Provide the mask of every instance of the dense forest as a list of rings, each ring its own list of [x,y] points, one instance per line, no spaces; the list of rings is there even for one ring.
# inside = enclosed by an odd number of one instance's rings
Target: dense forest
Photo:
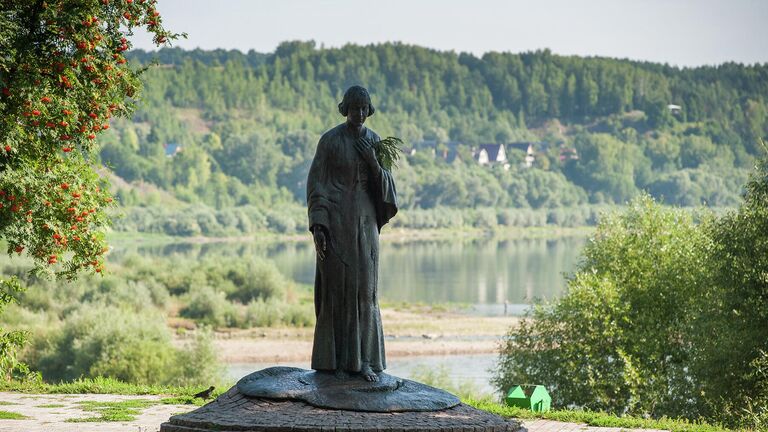
[[[398,43],[320,49],[312,42],[285,42],[272,53],[163,49],[157,52],[131,51],[128,60],[150,66],[142,76],[146,86],[132,121],[116,120],[99,156],[122,180],[115,186],[122,204],[149,206],[163,199],[165,209],[193,205],[215,210],[249,207],[251,222],[269,218],[265,209],[287,208],[294,219],[303,202],[305,177],[320,133],[343,121],[335,108],[344,90],[354,83],[369,87],[377,111],[367,124],[383,136],[400,136],[414,152],[401,160],[396,176],[401,207],[415,213],[436,209],[555,209],[600,204],[622,204],[644,190],[667,204],[731,206],[738,202],[740,189],[761,150],[758,140],[768,134],[768,65],[724,64],[716,67],[680,68],[647,62],[554,55],[547,50],[519,54],[488,53],[479,58],[467,53],[444,52]],[[524,152],[508,147],[509,166],[480,166],[472,156],[480,144],[507,144],[515,142],[534,142],[535,159],[532,167],[523,165]],[[130,185],[139,183],[157,187],[151,195]],[[578,158],[561,157],[573,148]],[[303,219],[293,223],[303,230]]]

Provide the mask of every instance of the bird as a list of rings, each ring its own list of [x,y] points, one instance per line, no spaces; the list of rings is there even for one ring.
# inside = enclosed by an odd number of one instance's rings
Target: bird
[[[214,386],[210,386],[209,388],[198,393],[193,396],[194,398],[198,398],[207,399],[211,397],[211,393],[212,393],[215,387]]]

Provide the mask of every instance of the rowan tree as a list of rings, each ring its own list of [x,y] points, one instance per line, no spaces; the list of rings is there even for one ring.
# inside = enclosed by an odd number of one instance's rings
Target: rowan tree
[[[103,254],[107,249],[104,233],[110,221],[107,211],[114,204],[106,182],[94,158],[98,135],[110,128],[110,117],[130,115],[142,86],[138,78],[143,69],[128,65],[123,53],[131,47],[130,39],[135,28],[145,28],[159,47],[180,36],[165,30],[155,0],[0,0],[0,238],[7,240],[8,253],[27,254],[34,259],[36,271],[48,270],[71,279],[80,271],[101,272],[103,268]]]

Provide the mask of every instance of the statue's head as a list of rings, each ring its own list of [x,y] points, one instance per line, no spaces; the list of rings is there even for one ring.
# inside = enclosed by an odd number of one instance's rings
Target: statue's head
[[[364,87],[355,85],[347,89],[341,102],[338,106],[339,111],[343,116],[348,117],[349,115],[349,109],[352,105],[358,107],[367,105],[368,109],[366,117],[369,117],[373,115],[375,111],[374,106],[372,105],[369,93]]]

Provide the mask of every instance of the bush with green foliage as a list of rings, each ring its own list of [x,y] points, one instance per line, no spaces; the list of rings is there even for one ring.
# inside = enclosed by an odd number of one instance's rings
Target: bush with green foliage
[[[255,259],[247,263],[243,262],[237,266],[231,265],[226,271],[225,277],[232,282],[233,289],[229,291],[227,297],[232,300],[236,300],[244,304],[257,299],[264,300],[272,299],[280,301],[284,301],[286,291],[293,289],[293,282],[284,276],[272,262],[261,259]]]
[[[583,260],[569,282],[567,294],[554,304],[537,305],[531,316],[509,334],[494,381],[501,390],[515,383],[534,382],[547,385],[553,396],[553,402],[561,406],[573,404],[589,409],[656,415],[679,415],[692,412],[687,406],[692,390],[686,383],[684,370],[687,365],[686,342],[679,337],[685,329],[687,306],[698,287],[695,270],[702,265],[700,250],[706,241],[689,213],[659,206],[646,196],[633,201],[625,213],[610,214],[602,219],[592,240],[585,248]]]
[[[31,376],[31,372],[26,364],[18,360],[18,353],[25,344],[29,336],[28,332],[17,330],[6,330],[0,326],[0,380],[25,379]],[[11,277],[12,278],[0,280],[0,316],[8,304],[12,303],[17,301],[17,297],[23,290],[17,278]]]
[[[88,302],[65,318],[60,329],[51,330],[46,338],[37,340],[34,349],[38,354],[31,364],[34,369],[40,371],[47,381],[68,381],[84,377],[109,376],[126,382],[142,384],[180,384],[192,382],[201,382],[211,379],[212,366],[196,369],[187,367],[187,363],[200,364],[210,362],[215,369],[216,363],[212,351],[210,338],[200,339],[185,349],[177,349],[171,343],[171,335],[162,315],[152,310],[139,313],[114,306],[106,306]]]
[[[691,342],[693,349],[691,365],[692,376],[696,377],[701,396],[707,403],[706,414],[730,424],[744,428],[768,428],[768,158],[761,160],[745,188],[744,202],[738,209],[729,212],[705,227],[712,240],[704,266],[707,270],[707,276],[704,280],[705,294],[699,296],[694,313],[695,319],[691,326]]]
[[[549,387],[555,405],[642,415],[696,418],[702,416],[746,429],[768,427],[768,270],[768,160],[763,160],[749,179],[742,206],[718,218],[711,214],[695,218],[688,212],[660,206],[647,196],[634,200],[626,211],[602,218],[593,239],[585,249],[583,261],[569,280],[567,294],[554,303],[537,305],[519,327],[511,329],[504,343],[493,381],[502,392],[515,383],[536,382]]]
[[[236,307],[226,299],[226,294],[208,285],[193,287],[186,297],[185,306],[180,310],[179,316],[192,319],[202,324],[217,327],[236,327],[238,323]]]
[[[169,384],[211,382],[219,371],[207,327],[310,326],[314,323],[314,311],[309,287],[300,286],[279,272],[275,264],[245,248],[222,254],[208,254],[196,250],[188,251],[182,246],[180,251],[159,260],[128,252],[116,252],[110,255],[110,273],[103,276],[84,276],[75,281],[54,281],[29,274],[30,260],[22,258],[0,257],[0,273],[9,276],[15,275],[29,287],[26,291],[10,293],[8,298],[19,298],[18,304],[11,304],[0,317],[0,325],[23,329],[32,341],[25,350],[18,352],[19,358],[41,372],[45,380],[69,380],[81,377],[111,376],[130,383]],[[197,327],[186,349],[176,348],[166,318],[189,328]],[[16,357],[6,356],[10,362],[0,364],[4,371],[20,378],[24,369],[14,366]],[[14,346],[0,344],[0,348],[11,350]],[[186,333],[174,336],[184,341]]]

